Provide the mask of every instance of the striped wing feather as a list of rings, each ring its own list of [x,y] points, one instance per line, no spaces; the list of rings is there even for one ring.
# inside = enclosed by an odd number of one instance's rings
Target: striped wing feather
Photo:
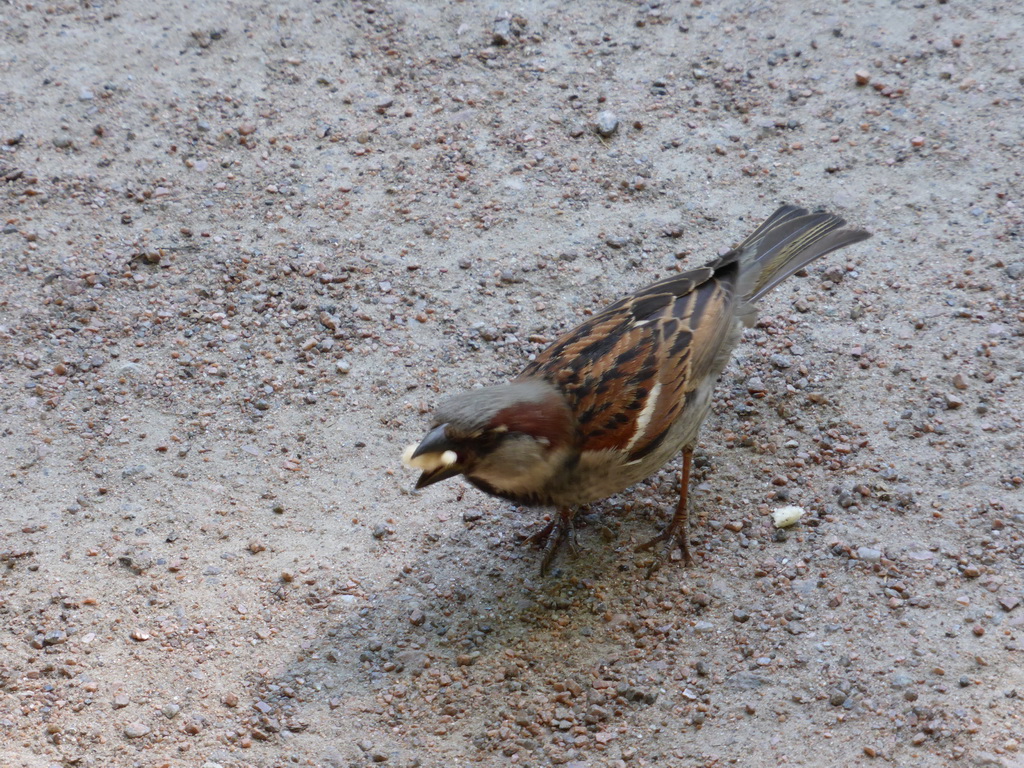
[[[736,299],[735,286],[739,276],[738,252],[731,252],[705,267],[664,279],[614,304],[553,343],[529,365],[520,378],[543,377],[564,391],[581,429],[582,451],[624,450],[635,460],[656,447],[684,408],[687,396],[709,372],[725,337],[731,329]]]

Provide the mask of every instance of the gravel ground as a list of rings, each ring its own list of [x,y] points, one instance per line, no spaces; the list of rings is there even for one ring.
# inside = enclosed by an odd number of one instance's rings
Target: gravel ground
[[[4,4],[0,52],[0,499],[0,762],[5,766],[507,766],[1024,766],[1024,538],[1022,170],[1024,163],[1020,5],[931,2],[519,2],[65,2]],[[445,392],[505,380],[587,312],[670,271],[697,265],[744,236],[782,201],[836,209],[875,238],[826,258],[773,293],[723,376],[695,463],[693,533],[696,568],[673,564],[644,579],[649,556],[633,552],[673,511],[678,466],[584,513],[579,554],[565,553],[541,580],[538,552],[521,541],[543,518],[453,481],[416,495],[398,458]],[[798,526],[777,533],[768,513],[787,503],[808,510]]]

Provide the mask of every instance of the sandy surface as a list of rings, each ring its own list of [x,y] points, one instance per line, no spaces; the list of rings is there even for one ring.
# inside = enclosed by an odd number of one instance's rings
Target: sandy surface
[[[0,28],[0,763],[4,766],[523,766],[1024,765],[1024,543],[1022,149],[1022,6],[1013,3],[595,2],[123,2],[4,3]],[[782,201],[834,209],[876,236],[823,260],[773,293],[723,377],[697,460],[692,538],[698,566],[662,568],[650,581],[633,546],[655,533],[675,504],[677,467],[585,512],[579,555],[564,554],[541,580],[538,553],[520,541],[542,518],[453,481],[414,495],[398,456],[429,424],[429,410],[446,392],[506,379],[585,313],[672,270],[696,265],[739,240]],[[786,503],[808,509],[788,535],[775,535],[768,513]],[[609,137],[594,131],[602,110],[619,121]]]

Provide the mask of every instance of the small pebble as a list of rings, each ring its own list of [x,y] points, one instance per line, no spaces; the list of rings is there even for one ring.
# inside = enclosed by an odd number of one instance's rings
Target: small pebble
[[[891,676],[890,681],[893,687],[899,689],[905,688],[909,686],[913,683],[913,679],[908,675],[901,673],[896,673]]]
[[[504,46],[512,44],[515,40],[511,19],[507,17],[500,17],[494,21],[492,29],[491,44],[495,46]]]
[[[862,546],[857,549],[857,558],[866,562],[872,563],[876,563],[880,562],[883,553],[879,550],[871,547]]]
[[[60,645],[66,642],[68,638],[67,633],[62,630],[52,630],[44,634],[43,639],[44,644],[48,646]]]
[[[746,383],[747,389],[748,392],[753,395],[759,395],[767,392],[766,387],[763,381],[760,377],[754,376],[748,379]]]
[[[594,124],[596,132],[603,137],[609,137],[615,133],[619,126],[619,118],[614,112],[606,110],[598,114]]]
[[[137,721],[127,725],[124,729],[124,734],[127,739],[134,739],[141,738],[150,733],[150,728],[142,722]]]

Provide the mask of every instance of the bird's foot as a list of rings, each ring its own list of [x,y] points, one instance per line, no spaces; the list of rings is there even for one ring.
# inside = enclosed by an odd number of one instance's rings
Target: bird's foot
[[[655,556],[654,562],[650,565],[646,574],[648,578],[657,571],[665,560],[671,557],[673,552],[678,549],[681,553],[681,558],[685,566],[689,567],[695,564],[689,549],[687,536],[685,530],[680,530],[681,526],[675,526],[670,524],[660,533],[650,540],[636,547],[634,551],[639,552],[650,550],[662,544]]]
[[[542,577],[546,576],[551,563],[563,544],[567,542],[574,555],[578,553],[579,549],[577,544],[575,528],[573,524],[573,516],[568,511],[564,511],[550,521],[542,528],[526,538],[526,542],[534,545],[541,546],[543,551],[540,572]]]

